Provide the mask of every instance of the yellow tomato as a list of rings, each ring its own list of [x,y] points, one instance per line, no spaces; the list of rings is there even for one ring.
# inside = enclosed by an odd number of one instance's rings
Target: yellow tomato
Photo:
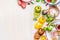
[[[43,24],[42,24],[38,22],[36,22],[34,26],[35,29],[39,29],[42,28]]]
[[[42,16],[37,20],[41,23],[44,24],[46,20],[47,19],[43,16]]]
[[[46,40],[46,35],[45,37],[44,35],[40,37],[40,40]]]

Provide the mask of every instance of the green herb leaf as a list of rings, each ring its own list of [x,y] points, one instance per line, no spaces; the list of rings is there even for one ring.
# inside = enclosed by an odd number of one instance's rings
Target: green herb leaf
[[[31,4],[34,4],[32,1]]]

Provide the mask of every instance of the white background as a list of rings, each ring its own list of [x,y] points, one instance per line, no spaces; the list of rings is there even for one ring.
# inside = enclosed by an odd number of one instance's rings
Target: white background
[[[32,30],[31,25],[32,20],[30,10],[31,10],[31,6],[27,6],[27,7],[24,11],[19,5],[18,7],[17,0],[0,0],[0,40],[32,40],[32,33],[31,28]],[[31,22],[30,23],[30,21],[31,21]]]
[[[30,5],[30,6],[27,6],[27,8],[23,10],[20,6],[18,6],[18,4],[17,4],[17,0],[0,0],[0,40],[33,40],[33,36],[32,36],[34,32],[34,29],[33,29],[33,21],[32,21],[32,17],[33,15],[32,15],[32,11],[34,6],[32,6]],[[46,7],[43,6],[43,9],[46,9]],[[39,4],[39,5],[42,5],[42,4]],[[38,3],[37,3],[38,4]]]

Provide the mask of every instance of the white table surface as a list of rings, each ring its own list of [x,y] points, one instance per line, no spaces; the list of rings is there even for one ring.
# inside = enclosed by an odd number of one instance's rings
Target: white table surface
[[[33,12],[34,6],[39,5],[43,6],[43,9],[46,9],[43,4],[37,3],[36,3],[32,6],[33,5],[27,6],[27,7],[24,11],[19,5],[18,7],[17,0],[0,0],[0,40],[33,40],[33,35],[34,31],[33,24],[33,19],[32,21],[33,14],[32,16]]]

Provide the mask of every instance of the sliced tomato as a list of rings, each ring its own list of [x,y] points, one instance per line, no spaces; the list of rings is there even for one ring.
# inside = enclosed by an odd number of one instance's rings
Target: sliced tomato
[[[20,0],[18,1],[18,5],[22,7],[24,10],[26,7],[27,3]]]

